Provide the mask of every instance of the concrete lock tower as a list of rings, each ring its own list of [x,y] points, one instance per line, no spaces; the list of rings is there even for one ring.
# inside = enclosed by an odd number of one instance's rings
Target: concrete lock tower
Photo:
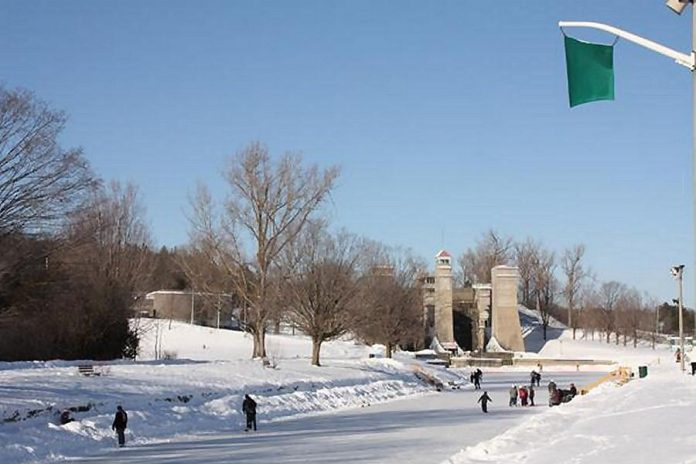
[[[493,268],[491,272],[492,276],[492,312],[491,316],[492,328],[492,335],[504,350],[513,351],[525,351],[517,305],[517,296],[519,273],[517,267],[505,266],[500,265]]]
[[[453,322],[453,280],[451,260],[451,256],[446,250],[441,250],[436,256],[435,283],[435,299],[434,303],[435,323],[435,335],[442,346],[448,349],[456,345],[454,337]]]

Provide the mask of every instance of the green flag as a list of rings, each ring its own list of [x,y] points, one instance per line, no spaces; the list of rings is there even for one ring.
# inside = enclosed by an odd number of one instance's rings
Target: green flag
[[[601,100],[614,100],[613,49],[613,45],[603,45],[584,42],[565,36],[565,49],[567,69],[568,87],[570,106],[573,107],[585,103]]]

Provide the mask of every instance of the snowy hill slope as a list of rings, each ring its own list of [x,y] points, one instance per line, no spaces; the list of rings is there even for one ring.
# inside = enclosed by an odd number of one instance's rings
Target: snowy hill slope
[[[544,346],[548,340],[552,340],[560,337],[563,332],[566,328],[566,326],[552,317],[550,318],[546,333],[546,340],[544,340],[543,331],[543,324],[541,315],[538,311],[529,309],[522,305],[518,305],[518,311],[522,333],[525,345],[525,351],[538,353]]]

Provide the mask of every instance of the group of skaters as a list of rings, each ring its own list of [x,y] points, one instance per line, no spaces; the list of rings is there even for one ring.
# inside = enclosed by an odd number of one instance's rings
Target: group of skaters
[[[551,380],[548,385],[549,397],[549,406],[553,406],[568,402],[572,400],[577,394],[577,389],[574,383],[571,383],[569,389],[565,390],[558,388],[555,382]]]
[[[512,386],[509,391],[509,407],[524,406],[535,406],[535,391],[534,386],[540,386],[541,378],[540,368],[538,373],[535,369],[530,374],[530,385]],[[553,380],[548,383],[549,399],[549,406],[561,405],[561,403],[568,402],[577,395],[577,389],[574,383],[570,383],[570,387],[566,390],[559,388]],[[484,413],[488,413],[487,406],[492,400],[485,390],[478,400]],[[471,379],[474,384],[475,389],[480,389],[480,381],[482,377],[482,372],[478,369],[471,374]],[[476,371],[481,373],[475,376]]]
[[[685,364],[689,364],[691,368],[691,376],[696,375],[696,361],[692,360],[689,356],[688,354],[684,354],[684,360]],[[680,348],[677,348],[675,354],[675,360],[678,364],[679,363],[681,362],[681,358],[682,356]]]
[[[524,406],[535,406],[534,400],[535,396],[535,391],[533,385],[528,386],[530,387],[523,386],[519,386],[513,385],[509,391],[509,407],[518,406],[518,397],[519,399],[519,405]]]

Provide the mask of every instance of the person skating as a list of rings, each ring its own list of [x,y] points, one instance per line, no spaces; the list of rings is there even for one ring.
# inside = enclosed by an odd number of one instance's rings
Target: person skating
[[[112,424],[112,430],[116,430],[118,437],[118,443],[121,448],[125,445],[125,430],[127,426],[128,416],[125,410],[119,405],[116,412],[114,420]]]
[[[255,431],[257,430],[256,423],[256,408],[257,404],[247,393],[243,402],[242,407],[243,411],[246,416],[246,426],[245,431],[248,431],[252,429]]]
[[[474,372],[474,386],[476,390],[480,389],[481,387],[480,383],[481,383],[482,372],[478,369]]]
[[[492,400],[485,390],[483,394],[478,400],[478,402],[481,403],[482,412],[487,414],[487,403],[492,401]]]
[[[520,400],[521,406],[527,406],[528,404],[528,392],[525,386],[521,386],[518,391],[519,396]]]
[[[510,400],[509,401],[509,405],[510,407],[515,406],[517,406],[517,402],[518,392],[517,388],[514,384],[509,391]]]
[[[537,386],[540,386],[541,378],[541,374],[540,372],[536,372],[536,382]]]
[[[535,392],[533,384],[529,386],[529,396],[530,406],[535,406],[534,402]]]

